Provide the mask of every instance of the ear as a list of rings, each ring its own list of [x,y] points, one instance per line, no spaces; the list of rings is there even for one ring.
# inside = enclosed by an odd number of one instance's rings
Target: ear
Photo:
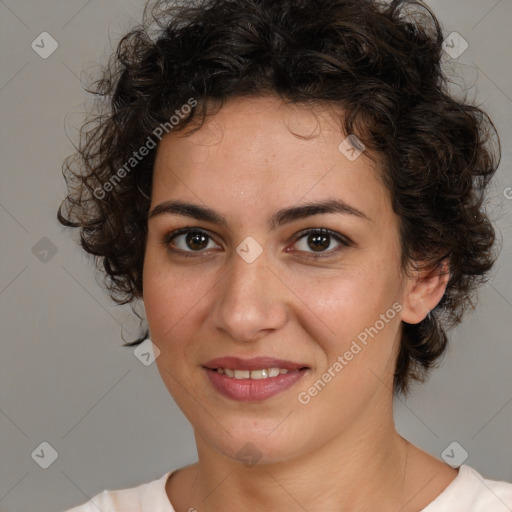
[[[402,321],[412,324],[416,324],[422,321],[428,314],[441,300],[445,292],[450,276],[448,260],[444,260],[440,269],[432,271],[425,270],[421,271],[416,271],[416,276],[407,278],[402,304],[403,308],[401,314]]]

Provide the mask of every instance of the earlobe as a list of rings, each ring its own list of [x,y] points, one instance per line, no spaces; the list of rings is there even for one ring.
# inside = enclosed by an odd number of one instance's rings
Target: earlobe
[[[416,276],[409,278],[404,292],[403,307],[401,314],[402,321],[412,324],[416,324],[422,321],[436,306],[441,300],[446,290],[450,277],[449,266],[446,259],[437,271],[418,271]]]

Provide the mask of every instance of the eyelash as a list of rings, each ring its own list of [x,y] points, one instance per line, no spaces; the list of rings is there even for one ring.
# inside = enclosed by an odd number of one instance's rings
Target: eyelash
[[[341,244],[339,247],[330,250],[317,253],[311,252],[307,252],[308,256],[306,258],[318,259],[332,256],[333,254],[353,245],[351,240],[337,233],[325,228],[309,228],[298,233],[294,238],[293,245],[303,238],[311,234],[325,235],[329,236]],[[183,234],[194,233],[203,234],[213,241],[213,237],[208,232],[198,228],[184,227],[166,234],[161,243],[171,252],[187,257],[200,257],[204,250],[198,251],[185,251],[181,249],[171,248],[171,243],[174,239]]]

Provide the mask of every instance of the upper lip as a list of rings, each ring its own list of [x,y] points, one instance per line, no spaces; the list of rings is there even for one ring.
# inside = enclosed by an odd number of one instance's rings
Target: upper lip
[[[211,360],[204,364],[204,367],[212,369],[222,368],[244,370],[249,370],[249,371],[261,369],[276,368],[286,369],[291,371],[303,368],[307,368],[307,365],[286,360],[269,357],[258,357],[247,359],[229,356],[225,356]]]

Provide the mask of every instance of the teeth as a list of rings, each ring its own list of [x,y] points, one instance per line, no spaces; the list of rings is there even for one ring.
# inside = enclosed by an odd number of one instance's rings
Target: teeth
[[[296,370],[290,371],[286,369],[274,368],[263,369],[248,371],[250,370],[242,370],[222,368],[217,368],[216,371],[221,374],[224,374],[229,377],[241,380],[244,379],[255,379],[253,380],[265,379],[271,377],[275,377],[281,374],[294,373],[300,370]]]
[[[269,372],[267,369],[263,369],[261,370],[254,370],[250,372],[250,378],[253,379],[265,379],[269,377]]]

